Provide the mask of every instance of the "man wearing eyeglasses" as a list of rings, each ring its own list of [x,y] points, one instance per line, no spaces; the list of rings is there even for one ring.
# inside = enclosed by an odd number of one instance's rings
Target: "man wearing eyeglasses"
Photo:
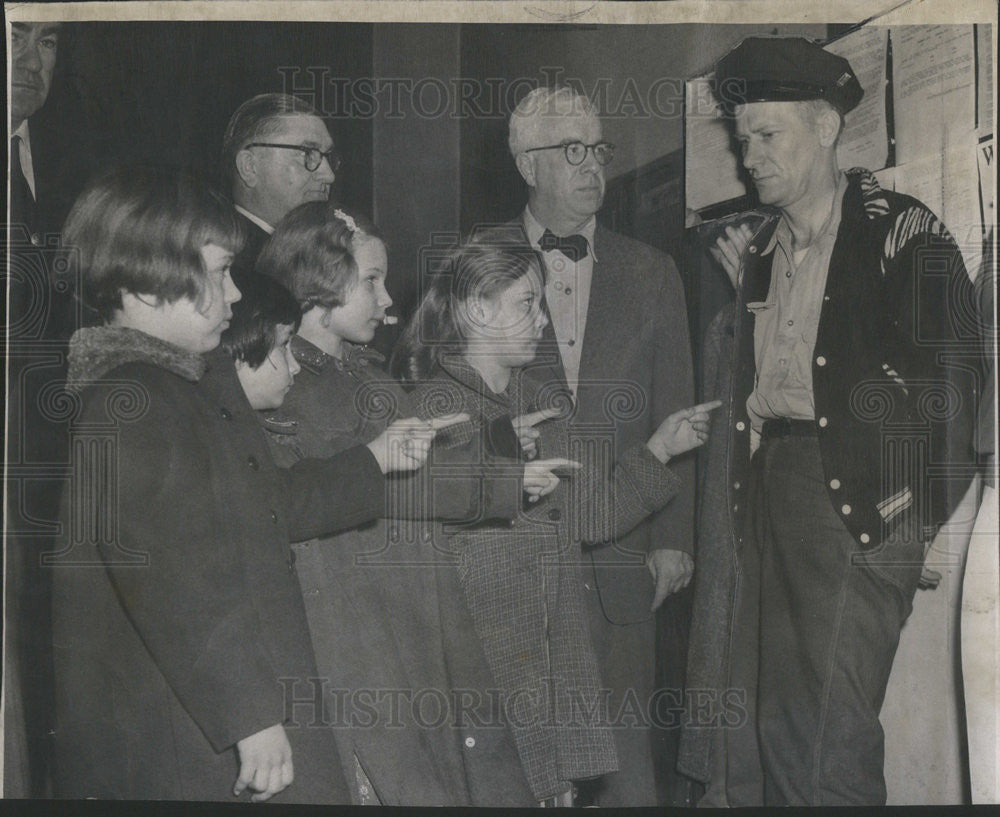
[[[596,431],[616,454],[645,439],[665,416],[693,402],[692,367],[683,288],[672,259],[651,247],[605,229],[595,221],[605,192],[605,167],[613,158],[615,146],[603,139],[602,125],[592,103],[569,87],[535,89],[520,102],[510,118],[509,148],[528,189],[528,202],[520,221],[530,243],[541,251],[546,268],[545,298],[550,320],[530,376],[542,390],[567,389],[574,404],[573,426],[588,443]],[[667,596],[688,586],[693,574],[693,460],[675,463],[684,487],[668,506],[619,540],[586,550],[582,574],[592,636],[604,684],[610,692],[608,703],[619,770],[584,788],[579,805],[591,801],[605,807],[657,805],[651,749],[652,725],[664,725],[664,691],[654,692],[655,611]]]
[[[318,112],[309,104],[291,95],[273,93],[258,95],[243,103],[233,115],[227,127],[223,143],[223,170],[230,184],[235,208],[245,221],[248,233],[248,243],[232,265],[234,275],[252,268],[263,245],[279,221],[291,210],[304,202],[328,199],[341,160],[334,150],[334,142]]]

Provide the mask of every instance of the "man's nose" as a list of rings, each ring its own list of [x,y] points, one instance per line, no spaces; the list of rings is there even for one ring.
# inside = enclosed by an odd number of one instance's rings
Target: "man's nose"
[[[329,162],[328,158],[324,157],[320,164],[314,172],[315,175],[325,183],[332,184],[336,177],[334,172]]]
[[[745,168],[751,170],[759,163],[759,151],[752,143],[748,142],[742,146],[742,162]]]
[[[40,72],[42,65],[38,44],[34,42],[29,42],[14,54],[13,63],[15,67],[34,73]]]

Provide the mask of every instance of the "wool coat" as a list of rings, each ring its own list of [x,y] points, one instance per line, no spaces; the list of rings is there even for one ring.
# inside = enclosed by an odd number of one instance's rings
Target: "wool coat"
[[[495,517],[511,520],[520,508],[521,486],[515,479],[494,479],[459,449],[449,463],[439,450],[432,464],[417,472],[389,477],[387,517],[332,536],[294,544],[296,563],[319,673],[328,694],[338,745],[348,779],[361,778],[354,790],[354,801],[394,806],[531,805],[511,737],[503,728],[494,739],[495,750],[505,757],[506,792],[484,792],[469,784],[466,769],[479,763],[486,747],[457,721],[458,689],[480,694],[480,709],[485,706],[489,684],[469,685],[468,670],[454,678],[448,663],[477,664],[479,679],[490,677],[482,648],[470,624],[458,629],[467,636],[461,640],[447,638],[447,626],[469,618],[463,597],[448,576],[455,566],[436,551],[429,524],[401,522],[402,515],[451,518],[468,524]],[[307,456],[328,456],[377,437],[392,420],[417,414],[406,392],[380,368],[380,354],[345,342],[341,359],[334,358],[297,335],[290,344],[301,369],[281,408],[268,414],[264,422],[276,461],[289,465]],[[430,711],[444,701],[444,713]],[[452,477],[455,467],[460,468],[460,481]]]
[[[567,421],[555,419],[540,425],[539,445],[545,457],[574,457],[585,464],[562,487],[528,507],[509,525],[480,524],[455,531],[446,547],[458,555],[461,584],[497,684],[505,697],[506,711],[529,782],[538,800],[561,793],[568,781],[594,777],[617,770],[617,759],[597,662],[592,648],[582,592],[583,542],[599,542],[624,533],[677,494],[679,479],[641,444],[621,453],[616,463],[607,463],[608,449],[605,445],[572,444]],[[445,437],[457,443],[470,434],[482,441],[483,456],[517,457],[520,449],[510,418],[526,411],[538,399],[516,372],[505,394],[492,393],[472,367],[456,356],[443,358],[438,376],[420,385],[416,394],[421,414],[431,415],[438,406],[459,406],[473,417],[472,427],[458,427]]]
[[[369,521],[383,510],[385,481],[372,453],[360,445],[328,460],[303,460],[290,469],[278,469],[269,454],[265,435],[240,386],[232,361],[221,350],[199,357],[132,329],[104,327],[78,331],[71,342],[68,411],[75,412],[71,477],[63,504],[64,548],[46,561],[53,571],[56,686],[56,796],[137,799],[230,800],[238,769],[235,743],[275,724],[283,724],[292,748],[295,782],[274,799],[323,803],[350,802],[331,730],[322,726],[308,680],[317,674],[288,542]]]

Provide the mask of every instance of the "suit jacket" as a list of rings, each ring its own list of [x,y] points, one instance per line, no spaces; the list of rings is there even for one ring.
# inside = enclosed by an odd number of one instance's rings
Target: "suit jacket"
[[[685,299],[682,283],[672,259],[658,250],[597,225],[594,238],[594,265],[575,408],[570,419],[571,432],[587,439],[596,435],[613,444],[617,456],[638,443],[644,443],[667,415],[693,403],[693,376]],[[615,541],[589,549],[605,618],[616,625],[648,620],[654,585],[643,562],[648,551],[664,547],[693,553],[694,459],[690,454],[671,460],[670,466],[681,482],[678,493],[667,506]],[[565,387],[565,375],[551,322],[547,327],[535,363],[524,370],[541,394],[555,395]]]
[[[233,261],[231,268],[231,274],[238,286],[240,276],[253,270],[257,260],[264,246],[270,238],[269,234],[259,226],[237,210],[237,217],[245,228],[246,241],[243,248]]]

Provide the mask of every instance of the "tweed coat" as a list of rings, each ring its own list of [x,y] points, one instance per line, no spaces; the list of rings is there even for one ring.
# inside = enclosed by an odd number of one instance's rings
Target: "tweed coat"
[[[495,679],[506,700],[507,714],[533,794],[540,799],[560,793],[568,781],[595,777],[617,769],[617,759],[583,603],[581,542],[599,542],[626,531],[663,505],[678,492],[678,477],[656,460],[644,445],[628,449],[612,464],[607,462],[608,448],[603,445],[571,445],[567,422],[556,419],[540,424],[540,447],[546,457],[573,456],[586,465],[556,492],[530,506],[509,525],[482,525],[456,530],[446,546],[459,556],[459,577]],[[510,420],[538,400],[516,373],[506,393],[494,394],[468,364],[456,356],[444,360],[437,376],[419,387],[416,394],[421,414],[431,415],[438,406],[459,407],[473,415],[473,423],[446,436],[454,442],[471,433],[483,440],[483,456],[517,456],[520,450]]]
[[[597,225],[594,237],[594,265],[580,367],[576,405],[569,420],[571,428],[588,437],[601,432],[619,454],[645,441],[668,415],[695,402],[686,303],[682,284],[672,258],[651,247]],[[588,550],[604,615],[612,625],[648,621],[654,589],[644,558],[651,549],[667,548],[694,553],[694,455],[688,454],[671,461],[671,470],[679,477],[678,492],[671,502],[609,545]],[[567,386],[553,326],[547,325],[535,362],[524,371],[540,393],[553,393]],[[652,674],[653,656],[636,656],[635,675]]]
[[[384,504],[384,478],[369,450],[359,446],[329,460],[304,460],[289,470],[275,467],[258,420],[242,392],[232,361],[221,349],[200,357],[131,329],[104,327],[77,332],[71,344],[68,410],[77,410],[73,438],[73,473],[62,505],[66,547],[53,557],[56,701],[57,796],[79,798],[230,800],[238,769],[234,743],[267,727],[283,723],[292,748],[296,781],[276,799],[323,803],[350,802],[331,730],[323,727],[308,680],[316,675],[305,615],[290,556],[288,541],[362,523],[378,515]]]
[[[484,654],[470,624],[467,638],[457,643],[447,639],[444,623],[469,617],[463,598],[453,588],[441,594],[438,581],[441,570],[453,570],[451,563],[441,564],[427,525],[401,523],[397,515],[419,516],[419,497],[428,502],[426,514],[471,523],[484,518],[512,519],[520,507],[521,487],[515,480],[494,480],[463,467],[463,481],[452,480],[441,458],[422,471],[388,478],[391,519],[381,519],[336,535],[295,544],[296,564],[320,678],[328,690],[332,710],[341,702],[334,729],[349,780],[355,777],[355,756],[367,780],[353,788],[357,803],[372,802],[371,788],[378,803],[395,806],[528,805],[530,799],[505,797],[480,802],[482,794],[470,789],[465,768],[486,747],[464,745],[470,734],[452,721],[453,711],[441,723],[431,722],[418,711],[421,694],[447,700],[452,709],[455,689],[469,686],[449,673],[448,656],[460,651],[464,662],[480,661],[479,677],[489,677]],[[290,344],[301,370],[281,409],[268,413],[264,424],[277,462],[289,465],[307,456],[328,456],[377,437],[392,420],[417,414],[407,394],[379,368],[380,354],[345,342],[342,359],[335,359],[297,335]],[[510,736],[495,742],[498,752],[506,747],[509,790],[523,793],[527,788],[509,773],[521,774]],[[445,482],[435,490],[437,477]]]

